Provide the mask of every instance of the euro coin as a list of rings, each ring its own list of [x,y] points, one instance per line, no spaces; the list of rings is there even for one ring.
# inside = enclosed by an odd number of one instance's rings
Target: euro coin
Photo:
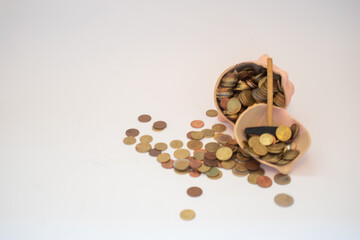
[[[285,142],[283,141],[287,141],[291,138],[292,134],[291,129],[289,127],[281,125],[282,126],[279,126],[276,130],[276,136],[279,140]]]
[[[174,157],[178,159],[184,159],[190,156],[190,152],[186,149],[177,149],[174,153]]]
[[[274,180],[277,184],[282,185],[286,185],[290,183],[291,181],[291,179],[289,175],[287,174],[277,173],[279,174],[277,174],[274,176]]]
[[[134,137],[129,136],[131,137],[126,137],[123,139],[123,143],[127,145],[131,145],[135,143],[136,143],[136,138]]]
[[[273,144],[274,140],[275,140],[273,135],[272,135],[268,133],[263,133],[265,134],[260,135],[259,140],[261,144],[265,146],[269,146],[269,145]],[[250,143],[249,144],[250,146]]]
[[[175,149],[178,149],[182,147],[183,146],[183,142],[179,140],[174,140],[170,142],[170,146]]]
[[[193,210],[189,209],[186,209],[180,212],[180,217],[184,220],[189,221],[195,218],[195,212]]]
[[[232,148],[226,147],[222,147],[220,148],[216,151],[216,155],[217,159],[222,160],[220,161],[225,161],[230,159],[232,157],[233,153],[234,152],[230,149]]]
[[[277,205],[281,207],[287,207],[291,206],[294,202],[294,201],[293,197],[289,195],[284,193],[280,193],[275,196],[274,200]]]

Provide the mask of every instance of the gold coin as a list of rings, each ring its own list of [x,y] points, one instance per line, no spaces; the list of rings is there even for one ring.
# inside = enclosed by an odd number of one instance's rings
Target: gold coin
[[[203,163],[202,164],[199,168],[197,168],[198,171],[204,173],[210,170],[211,167],[206,165]]]
[[[265,134],[262,134],[259,138],[260,143],[265,146],[269,146],[269,145],[273,144],[274,140],[274,136],[268,133],[263,133]],[[249,144],[250,146],[250,143]]]
[[[175,161],[174,164],[174,168],[178,170],[186,170],[189,166],[190,161],[186,159],[179,159]]]
[[[184,220],[188,221],[194,219],[195,217],[195,212],[193,210],[189,209],[186,209],[180,212],[180,217]]]
[[[222,171],[219,170],[219,174],[217,176],[213,177],[207,175],[208,178],[211,179],[216,180],[221,178],[223,174],[222,175]]]
[[[235,168],[238,172],[248,172],[248,170],[245,166],[245,163],[243,162],[239,163],[236,163]]]
[[[184,170],[179,170],[174,168],[174,172],[177,174],[181,175],[185,175],[190,172],[190,168],[188,168]]]
[[[153,127],[152,126],[152,130],[156,132],[160,132],[164,130],[162,129],[156,129]]]
[[[206,115],[210,117],[216,117],[218,114],[219,113],[215,110],[211,109],[206,111]]]
[[[257,179],[260,175],[256,173],[251,173],[249,174],[247,179],[249,183],[253,184],[257,184]]]
[[[248,175],[248,171],[244,172],[240,172],[235,168],[233,168],[232,171],[233,175],[240,177],[242,177]]]
[[[292,134],[291,129],[289,127],[281,125],[282,126],[279,126],[276,130],[276,137],[281,141],[287,141],[291,138]]]
[[[259,137],[260,138],[259,136],[252,136],[249,140],[248,142],[249,146],[253,148],[255,144],[256,143],[260,143]]]
[[[268,152],[267,147],[259,143],[258,143],[254,145],[253,150],[255,153],[261,156],[265,156]]]
[[[170,146],[175,149],[178,149],[182,147],[183,146],[183,142],[179,140],[174,140],[170,142]]]
[[[217,159],[222,160],[220,161],[225,161],[230,159],[232,157],[233,153],[234,152],[230,149],[232,148],[226,147],[222,147],[220,148],[216,151],[216,155]]]
[[[238,98],[232,98],[228,101],[227,106],[227,110],[231,113],[237,113],[239,112],[241,108],[241,104]]]
[[[152,142],[153,139],[152,136],[148,135],[144,135],[140,137],[140,142],[144,143],[148,143]]]
[[[194,157],[199,160],[204,160],[205,151],[198,151],[194,153]]]
[[[293,197],[289,195],[284,193],[279,193],[281,194],[276,195],[274,199],[275,203],[279,206],[283,207],[287,207],[291,206],[294,202],[294,201]]]
[[[221,162],[222,167],[225,169],[230,169],[234,168],[234,167],[236,163],[234,160],[229,160]]]
[[[213,129],[204,129],[200,132],[202,132],[204,137],[206,138],[210,138],[214,136],[215,132]]]
[[[210,142],[205,145],[205,149],[209,152],[216,152],[220,147],[220,145],[218,143],[214,142]]]
[[[192,139],[199,140],[203,138],[204,136],[203,132],[201,131],[194,131],[190,134],[192,138]]]
[[[282,185],[286,185],[290,183],[291,179],[289,175],[287,174],[278,173],[278,175],[277,173],[274,177],[274,180],[277,184]]]
[[[184,159],[190,156],[190,152],[186,149],[177,149],[174,153],[174,157],[178,159]]]
[[[166,162],[170,160],[170,155],[167,153],[160,153],[157,157],[157,161],[163,163],[161,162]]]
[[[212,129],[216,132],[222,132],[226,131],[226,126],[222,124],[214,124],[212,127]]]
[[[156,149],[161,151],[165,151],[168,147],[166,143],[159,142],[161,143],[156,143],[154,147]]]
[[[135,143],[136,143],[136,138],[131,136],[127,137],[126,137],[123,139],[123,143],[127,145],[131,145]]]
[[[197,140],[190,140],[189,142],[188,140],[187,146],[189,149],[194,150],[201,149],[203,145],[203,143],[201,141]]]
[[[141,153],[145,153],[149,151],[151,149],[151,145],[147,143],[140,143],[138,144],[137,144],[135,148],[136,150],[137,151]]]
[[[265,174],[265,170],[264,169],[259,167],[258,169],[254,171],[250,171],[250,173],[254,173],[260,175],[260,176],[264,176]]]

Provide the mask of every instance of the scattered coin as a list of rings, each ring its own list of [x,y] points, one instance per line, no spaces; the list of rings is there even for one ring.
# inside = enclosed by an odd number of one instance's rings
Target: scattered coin
[[[203,138],[204,136],[203,132],[201,131],[192,131],[191,134],[191,138],[197,140],[199,140]]]
[[[253,159],[252,160],[246,161],[244,164],[245,168],[249,170],[255,171],[256,170],[260,167],[260,163]]]
[[[216,155],[217,159],[222,160],[220,161],[225,161],[230,159],[232,157],[233,153],[234,152],[230,149],[232,148],[226,147],[222,147],[220,148],[216,151]]]
[[[203,145],[203,143],[201,141],[197,140],[191,140],[187,143],[187,147],[192,150],[201,149]]]
[[[197,197],[201,196],[203,191],[202,190],[201,188],[197,187],[191,187],[187,189],[187,194],[192,197]]]
[[[149,150],[149,155],[153,157],[157,157],[162,151],[158,150],[153,148],[154,149]]]
[[[212,167],[205,165],[203,162],[201,166],[197,168],[198,171],[204,173],[210,170],[211,168]]]
[[[202,164],[201,160],[193,158],[189,159],[190,163],[189,164],[191,168],[195,169],[199,168]]]
[[[190,172],[190,168],[189,167],[184,170],[179,170],[174,167],[174,172],[177,174],[181,175],[185,175],[189,173]]]
[[[139,130],[132,128],[133,129],[129,129],[126,131],[126,135],[129,137],[132,136],[130,137],[135,137],[139,135]]]
[[[218,143],[214,142],[210,142],[205,145],[205,149],[209,152],[216,152],[220,147],[220,145]]]
[[[137,151],[141,153],[143,153],[147,152],[151,149],[151,145],[147,143],[140,143],[138,144],[137,144],[135,148],[136,150]]]
[[[212,127],[212,129],[216,132],[222,132],[226,131],[226,126],[222,124],[214,124]]]
[[[138,118],[139,121],[142,122],[147,122],[151,121],[151,116],[146,114],[142,114],[144,115],[140,115]]]
[[[148,143],[152,142],[153,139],[152,136],[148,135],[144,135],[140,137],[140,142],[144,143]]]
[[[232,171],[233,175],[237,176],[238,177],[242,177],[248,175],[248,171],[244,172],[240,172],[235,168],[233,168]]]
[[[210,179],[216,180],[221,178],[223,174],[222,175],[222,171],[219,170],[219,174],[218,175],[214,177],[208,175],[206,176]]]
[[[199,160],[201,160],[199,161],[204,160],[206,151],[198,151],[194,153],[194,158]]]
[[[131,137],[126,137],[123,139],[123,143],[127,145],[131,145],[135,143],[136,143],[136,138],[134,137],[129,136]]]
[[[174,153],[174,157],[178,159],[184,159],[190,156],[190,152],[186,149],[177,149]]]
[[[166,128],[167,126],[166,122],[162,121],[156,121],[155,123],[154,121],[153,128],[157,130],[162,130]]]
[[[161,151],[165,151],[168,147],[166,143],[159,142],[161,143],[156,143],[154,146],[154,148]]]
[[[271,186],[272,185],[272,181],[271,178],[270,178],[266,176],[262,176],[260,175],[257,179],[257,183],[260,187],[267,188]]]
[[[186,136],[187,136],[187,138],[191,140],[192,139],[193,139],[191,135],[194,131],[189,131],[191,132],[188,132]]]
[[[200,120],[194,120],[191,122],[191,126],[194,128],[202,128],[204,126],[204,122]]]
[[[229,160],[221,162],[223,168],[226,169],[230,169],[234,168],[234,167],[236,163],[234,160]]]
[[[277,173],[279,174],[277,174],[274,176],[274,180],[277,184],[282,185],[286,185],[290,183],[291,181],[291,179],[289,175],[287,174]]]
[[[166,162],[170,160],[170,155],[167,153],[162,153],[157,156],[157,161],[161,163]]]
[[[214,136],[215,132],[213,129],[204,129],[200,132],[202,132],[204,137],[206,138],[210,138]]]
[[[174,164],[174,168],[178,170],[186,170],[189,166],[190,161],[186,159],[179,159],[175,161]]]
[[[180,212],[180,217],[184,220],[188,221],[194,219],[195,217],[195,212],[193,210],[189,209],[186,209]]]
[[[197,178],[195,177],[200,177],[201,176],[201,172],[200,172],[196,170],[192,169],[191,171],[190,169],[189,175],[192,177]]]
[[[206,111],[206,115],[210,117],[216,117],[218,114],[219,113],[215,110],[211,109]]]
[[[174,140],[170,142],[170,146],[175,149],[178,149],[182,147],[183,146],[183,142],[179,140]]]
[[[281,207],[287,207],[291,206],[294,202],[294,201],[293,197],[289,195],[284,193],[280,193],[275,196],[274,200],[277,205]]]
[[[170,158],[170,160],[166,162],[162,162],[161,165],[163,168],[168,169],[172,169],[174,164],[174,160],[171,160]]]

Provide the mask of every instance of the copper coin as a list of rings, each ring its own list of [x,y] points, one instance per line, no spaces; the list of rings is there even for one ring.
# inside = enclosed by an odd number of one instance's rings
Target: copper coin
[[[151,116],[146,114],[142,114],[144,115],[140,115],[138,118],[139,121],[142,122],[147,122],[151,121]]]
[[[172,169],[174,164],[174,160],[172,160],[170,159],[169,161],[161,163],[161,166],[166,169]]]
[[[260,163],[253,159],[250,160],[245,162],[245,168],[249,170],[255,171],[256,170],[260,167]]]
[[[166,122],[162,121],[156,121],[155,123],[154,121],[153,128],[157,130],[162,130],[166,128],[167,126]]]
[[[139,130],[132,128],[133,129],[129,129],[126,131],[126,135],[129,136],[135,137],[139,135]]]
[[[187,194],[192,197],[198,197],[202,195],[202,189],[198,187],[191,187],[187,189]]]
[[[158,150],[154,148],[150,150],[149,153],[150,156],[156,157],[163,151]]]
[[[204,122],[200,120],[195,120],[191,122],[191,126],[195,128],[202,128],[204,126]]]
[[[259,176],[257,179],[257,183],[260,187],[267,188],[271,186],[272,185],[272,181],[271,178],[270,178],[266,176]]]
[[[220,106],[224,109],[226,110],[227,108],[227,104],[230,99],[228,98],[224,98],[220,100]]]
[[[201,172],[200,172],[196,170],[192,169],[189,173],[190,176],[196,178],[194,177],[198,177],[201,176]]]
[[[205,165],[215,167],[219,166],[218,165],[218,160],[217,159],[213,160],[212,160],[205,158],[204,161]]]
[[[187,158],[190,160],[189,166],[194,169],[195,169],[199,168],[202,164],[201,160],[193,158],[189,158],[191,159]]]
[[[212,160],[216,160],[216,154],[212,152],[206,152],[204,156],[206,159]]]
[[[187,133],[187,138],[191,140],[193,139],[191,135],[194,131],[191,131]]]

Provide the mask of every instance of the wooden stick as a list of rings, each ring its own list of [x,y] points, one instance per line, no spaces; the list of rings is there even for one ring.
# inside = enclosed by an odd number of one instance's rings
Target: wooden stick
[[[268,58],[267,61],[267,124],[268,126],[272,126],[273,124],[273,72],[272,67],[273,69],[272,62],[272,58]]]

